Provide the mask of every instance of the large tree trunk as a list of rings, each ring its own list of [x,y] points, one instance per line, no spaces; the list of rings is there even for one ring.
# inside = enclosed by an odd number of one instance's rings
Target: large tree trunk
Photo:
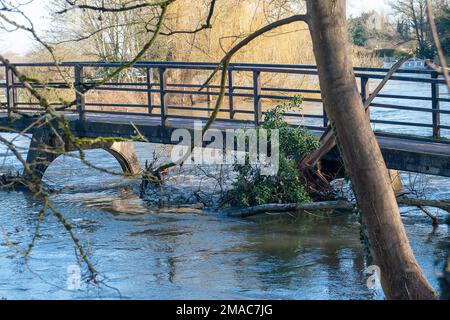
[[[443,276],[441,280],[441,289],[442,293],[441,295],[441,299],[446,300],[450,300],[450,255],[448,255],[448,259],[447,262],[444,267],[444,272]]]
[[[346,0],[308,0],[309,23],[319,75],[323,101],[328,115],[335,127],[346,170],[351,179],[365,226],[365,232],[370,245],[371,255],[375,264],[381,268],[381,283],[388,299],[436,299],[437,297],[433,289],[424,276],[413,255],[400,215],[396,199],[382,154],[365,112],[357,87],[347,40]]]

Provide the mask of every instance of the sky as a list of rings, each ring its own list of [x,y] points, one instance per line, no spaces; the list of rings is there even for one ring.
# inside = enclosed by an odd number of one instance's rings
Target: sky
[[[0,52],[5,53],[10,52],[21,55],[25,54],[29,51],[33,44],[33,42],[29,36],[24,32],[18,31],[10,33],[0,31]],[[48,13],[46,8],[47,4],[47,0],[35,0],[23,8],[26,14],[33,22],[37,30],[43,30],[47,29],[49,22]],[[366,11],[375,10],[381,13],[389,14],[389,0],[347,0],[348,6],[348,15],[356,16],[362,12]]]
[[[379,11],[377,12],[388,14],[390,11],[389,0],[347,0],[348,6],[348,14],[351,15],[355,16],[363,12],[374,10]]]

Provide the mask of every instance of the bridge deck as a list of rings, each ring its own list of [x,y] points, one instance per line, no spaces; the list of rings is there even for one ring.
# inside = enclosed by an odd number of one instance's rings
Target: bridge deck
[[[170,144],[172,131],[178,128],[193,130],[195,119],[168,118],[168,124],[165,128],[161,126],[160,117],[128,115],[87,115],[86,121],[82,122],[78,120],[78,115],[66,115],[75,134],[82,137],[96,137],[101,136],[129,138],[136,135],[135,126],[149,142]],[[389,168],[413,172],[450,177],[450,143],[429,141],[422,139],[416,139],[397,136],[378,136],[377,138]],[[214,123],[213,128],[223,131],[227,129],[252,128],[255,124],[233,121],[218,121]],[[31,123],[32,119],[25,119],[10,123],[6,115],[0,115],[0,125],[12,127],[17,130],[23,129]],[[314,129],[313,133],[320,135],[321,131]],[[331,159],[337,155],[330,155]]]

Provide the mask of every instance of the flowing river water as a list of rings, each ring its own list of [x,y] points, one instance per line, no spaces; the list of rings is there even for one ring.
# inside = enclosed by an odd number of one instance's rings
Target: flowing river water
[[[85,299],[108,298],[145,299],[384,299],[382,291],[368,288],[365,253],[359,238],[360,228],[357,217],[351,214],[335,214],[325,218],[311,215],[296,217],[266,217],[243,220],[228,218],[222,213],[193,209],[170,211],[151,207],[139,198],[139,181],[106,174],[85,166],[75,159],[60,156],[50,167],[45,176],[45,182],[61,191],[52,195],[52,199],[85,243],[95,266],[105,284],[95,285],[85,281],[86,270],[82,270],[81,288],[74,290],[67,282],[77,261],[73,243],[67,233],[53,216],[47,217],[41,228],[40,235],[29,260],[25,261],[13,248],[26,248],[34,233],[40,205],[29,193],[20,191],[0,192],[0,299]],[[402,217],[416,257],[432,285],[439,291],[439,276],[442,271],[450,240],[444,212],[431,209],[441,220],[439,227],[433,228],[429,218],[415,208],[402,208]],[[425,193],[432,198],[450,199],[450,179],[427,176],[416,177],[405,173],[401,176],[407,186],[426,187]],[[120,169],[115,159],[103,150],[87,151],[89,160],[99,166],[113,170]],[[0,145],[1,172],[11,169],[20,170],[20,164]],[[151,158],[153,147],[148,144],[135,144],[141,163]],[[27,139],[16,140],[26,154]]]

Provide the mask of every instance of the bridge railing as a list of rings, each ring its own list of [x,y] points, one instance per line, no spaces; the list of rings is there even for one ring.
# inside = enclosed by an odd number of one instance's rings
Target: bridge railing
[[[217,68],[217,64],[197,62],[139,62],[129,71],[122,75],[97,87],[92,91],[98,96],[93,98],[92,93],[84,95],[80,93],[88,86],[95,84],[96,79],[119,67],[119,63],[83,62],[68,62],[57,65],[53,63],[19,63],[14,66],[29,73],[46,73],[45,84],[35,84],[36,88],[45,92],[46,87],[66,91],[67,101],[76,99],[76,106],[66,109],[63,103],[55,98],[52,104],[57,110],[78,114],[80,120],[85,120],[88,114],[124,116],[133,116],[158,118],[166,126],[169,118],[198,119],[207,119],[212,109],[212,104],[220,91],[216,80],[199,91],[208,75]],[[235,63],[230,65],[227,71],[228,79],[226,94],[227,101],[220,110],[218,120],[222,120],[260,124],[268,109],[281,101],[291,100],[294,95],[304,95],[305,107],[301,110],[286,111],[285,116],[292,123],[301,124],[314,129],[321,129],[328,125],[328,119],[323,108],[317,81],[317,67],[308,65],[257,64]],[[392,86],[382,91],[370,106],[371,122],[375,130],[390,133],[400,133],[421,136],[431,136],[437,139],[450,136],[450,97],[443,95],[442,87],[446,83],[432,70],[400,69],[391,79]],[[2,111],[10,115],[14,112],[36,112],[41,110],[39,102],[24,93],[24,85],[13,74],[11,69],[3,65],[0,77],[0,93]],[[388,69],[356,67],[354,72],[358,80],[362,99],[366,99],[370,96],[371,88],[382,80]],[[173,72],[181,72],[195,74],[188,83],[174,80]],[[274,86],[267,78],[283,75],[285,84]],[[129,94],[139,95],[138,103],[124,100]],[[314,84],[304,87],[298,84],[299,76]],[[186,103],[186,96],[204,98],[199,102]],[[175,96],[182,96],[176,101]],[[99,75],[99,70],[104,73]]]

